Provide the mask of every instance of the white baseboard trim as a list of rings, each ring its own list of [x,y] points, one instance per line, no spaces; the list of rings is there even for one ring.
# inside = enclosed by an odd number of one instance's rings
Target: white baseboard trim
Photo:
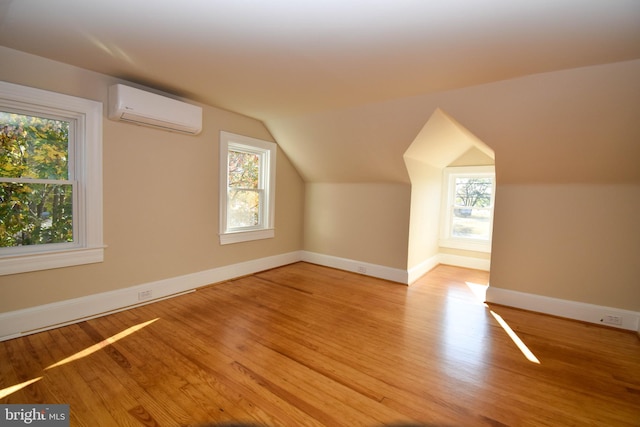
[[[117,290],[10,312],[0,313],[0,341],[47,330],[162,300],[193,291],[200,287],[228,280],[293,263],[303,261],[366,275],[404,284],[412,283],[440,263],[478,269],[488,269],[488,261],[444,254],[433,256],[408,271],[359,261],[306,251],[295,251],[287,253],[248,261]],[[623,320],[622,326],[608,325],[640,333],[640,312],[631,311],[523,293],[489,286],[487,293],[487,302],[509,306],[603,325],[601,319],[606,315],[620,316]],[[140,292],[152,291],[152,298],[140,301],[138,297]],[[476,261],[487,261],[486,267]]]
[[[408,285],[414,282],[439,264],[445,264],[462,267],[478,269],[488,271],[490,262],[486,260],[462,256],[443,254],[438,254],[431,257],[408,270],[398,269],[365,262],[307,251],[302,251],[302,256],[301,260],[315,264],[352,272],[392,281]]]
[[[438,254],[429,258],[416,266],[413,267],[408,270],[408,283],[411,284],[413,283],[429,271],[438,265],[442,264],[466,268],[476,269],[486,271],[490,271],[490,261],[488,260],[464,256],[448,254]]]
[[[631,311],[627,310],[572,301],[525,293],[490,286],[487,290],[486,299],[487,303],[493,303],[557,316],[602,325],[633,331],[640,332],[640,312]],[[622,320],[622,325],[617,325],[607,324],[603,323],[604,316],[619,316]]]
[[[29,308],[10,312],[0,313],[0,341],[6,340],[71,324],[112,313],[147,304],[193,291],[199,287],[247,275],[300,261],[302,257],[301,251],[267,257],[157,281],[126,288]],[[148,299],[139,300],[139,292],[150,292],[152,296]]]
[[[306,251],[302,251],[302,261],[334,268],[374,277],[404,284],[408,284],[408,274],[406,270],[398,269],[360,261],[327,255]]]
[[[431,270],[441,263],[440,259],[440,255],[436,254],[428,259],[413,267],[408,270],[408,284],[410,285]]]
[[[481,270],[486,271],[490,271],[490,260],[458,255],[448,254],[439,254],[439,262],[443,264],[467,268]]]

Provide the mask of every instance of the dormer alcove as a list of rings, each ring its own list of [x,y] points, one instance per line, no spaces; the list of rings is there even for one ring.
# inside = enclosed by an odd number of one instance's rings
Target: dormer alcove
[[[404,154],[404,160],[411,182],[411,197],[408,256],[409,284],[438,263],[445,263],[489,270],[490,253],[484,252],[445,248],[439,245],[443,194],[443,173],[446,168],[454,166],[486,166],[495,164],[495,155],[493,150],[442,109],[435,110]]]

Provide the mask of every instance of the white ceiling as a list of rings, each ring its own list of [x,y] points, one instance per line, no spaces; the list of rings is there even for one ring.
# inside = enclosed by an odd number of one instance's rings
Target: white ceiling
[[[179,2],[164,0],[0,0],[0,45],[118,77],[263,120],[296,163],[295,138],[300,140],[298,129],[289,136],[287,128],[298,117],[303,123],[318,115],[399,99],[552,71],[640,58],[640,1],[636,0],[454,0],[440,1],[416,0],[183,0]],[[331,178],[306,175],[307,179],[323,180]],[[305,177],[303,160],[296,162]],[[432,112],[423,112],[425,122]],[[325,137],[339,139],[339,134]]]

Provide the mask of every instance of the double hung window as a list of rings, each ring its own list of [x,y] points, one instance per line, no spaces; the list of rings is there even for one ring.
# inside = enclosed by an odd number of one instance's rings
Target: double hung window
[[[222,131],[220,137],[220,157],[221,161],[220,188],[220,242],[223,244],[274,237],[275,168],[276,144],[269,142]]]
[[[472,167],[451,167],[445,169],[443,183],[443,205],[440,246],[460,249],[489,252],[491,248],[495,187],[495,171],[493,166],[476,166]]]
[[[0,275],[98,262],[103,260],[102,225],[101,147],[102,103],[41,90],[0,82]]]

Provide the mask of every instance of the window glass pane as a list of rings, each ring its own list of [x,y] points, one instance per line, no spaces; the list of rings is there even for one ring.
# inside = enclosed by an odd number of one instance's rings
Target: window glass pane
[[[260,154],[229,150],[229,155],[228,160],[229,164],[228,173],[228,185],[232,188],[258,189],[260,184],[259,180],[260,172]]]
[[[72,184],[43,184],[4,182],[0,182],[0,247],[12,247],[19,246],[69,242],[73,242]]]
[[[228,228],[251,227],[260,225],[261,221],[260,208],[261,205],[260,200],[262,192],[257,190],[237,189],[230,189],[228,193],[227,214]]]
[[[69,179],[68,168],[69,138],[69,122],[47,118],[4,112],[0,111],[0,177],[50,179]]]
[[[487,207],[491,205],[492,187],[492,177],[455,177],[455,197],[454,204],[457,206],[480,207]]]
[[[104,110],[103,103],[0,81],[0,275],[13,274],[103,261],[102,150],[102,123]]]
[[[481,208],[464,207],[462,208],[453,208],[452,225],[452,237],[489,240],[491,227],[491,210],[487,208]]]
[[[274,185],[275,181],[275,166],[276,144],[253,138],[221,131],[220,136],[220,231],[220,245],[270,238],[274,236],[273,224],[275,197]]]
[[[495,168],[490,165],[485,166],[458,166],[444,169],[443,179],[442,219],[440,225],[440,246],[472,251],[490,252],[491,247],[495,182]]]

